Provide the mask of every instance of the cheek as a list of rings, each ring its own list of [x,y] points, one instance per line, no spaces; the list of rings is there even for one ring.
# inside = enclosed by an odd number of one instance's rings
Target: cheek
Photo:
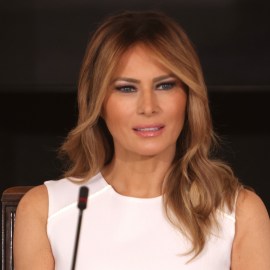
[[[170,105],[171,111],[171,116],[175,118],[172,118],[178,120],[183,120],[185,119],[186,109],[186,105],[187,101],[186,94],[182,93],[180,94],[176,95],[175,96],[171,101],[171,107]]]
[[[186,116],[186,100],[185,96],[180,96],[182,97],[177,97],[172,101],[170,109],[170,118],[174,120],[172,123],[173,123],[173,132],[174,136],[179,136],[183,128],[185,122]]]
[[[104,104],[103,109],[103,117],[109,129],[114,129],[120,125],[120,124],[128,121],[129,117],[130,106],[125,102],[118,98],[109,97]]]

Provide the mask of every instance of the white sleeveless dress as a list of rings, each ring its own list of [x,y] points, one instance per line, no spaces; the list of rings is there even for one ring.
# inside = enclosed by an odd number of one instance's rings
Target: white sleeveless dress
[[[90,190],[87,208],[84,212],[77,258],[76,269],[81,270],[174,270],[182,269],[191,270],[230,270],[231,252],[235,231],[235,213],[217,212],[220,229],[211,235],[202,252],[195,259],[188,263],[190,257],[182,254],[190,249],[190,243],[182,234],[171,225],[164,214],[161,196],[154,198],[137,198],[120,195],[111,187],[99,173],[84,185],[88,186]],[[77,207],[78,193],[80,185],[73,183],[67,179],[45,182],[49,197],[49,207],[47,231],[55,261],[55,270],[66,270],[71,269],[77,222],[79,212]]]

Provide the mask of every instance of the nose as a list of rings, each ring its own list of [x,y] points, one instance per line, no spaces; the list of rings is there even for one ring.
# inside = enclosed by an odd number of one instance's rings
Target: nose
[[[141,114],[148,116],[156,113],[159,112],[160,108],[159,109],[158,99],[154,91],[151,89],[152,90],[142,91],[140,94],[138,100],[138,113]]]

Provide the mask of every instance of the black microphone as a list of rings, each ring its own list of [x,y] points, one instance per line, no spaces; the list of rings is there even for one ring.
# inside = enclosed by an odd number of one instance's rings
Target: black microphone
[[[76,260],[77,256],[77,252],[79,241],[79,239],[81,227],[82,218],[83,214],[83,210],[85,210],[87,206],[88,193],[89,191],[88,187],[84,186],[83,186],[80,188],[78,202],[79,214],[77,228],[75,244],[74,249],[73,257],[72,266],[71,270],[75,270]]]

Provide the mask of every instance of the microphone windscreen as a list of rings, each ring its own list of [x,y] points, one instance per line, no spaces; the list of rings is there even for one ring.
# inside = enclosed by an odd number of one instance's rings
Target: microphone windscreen
[[[88,187],[84,186],[83,185],[80,189],[79,194],[78,207],[80,210],[84,210],[86,208],[87,204],[88,194],[89,190]]]

